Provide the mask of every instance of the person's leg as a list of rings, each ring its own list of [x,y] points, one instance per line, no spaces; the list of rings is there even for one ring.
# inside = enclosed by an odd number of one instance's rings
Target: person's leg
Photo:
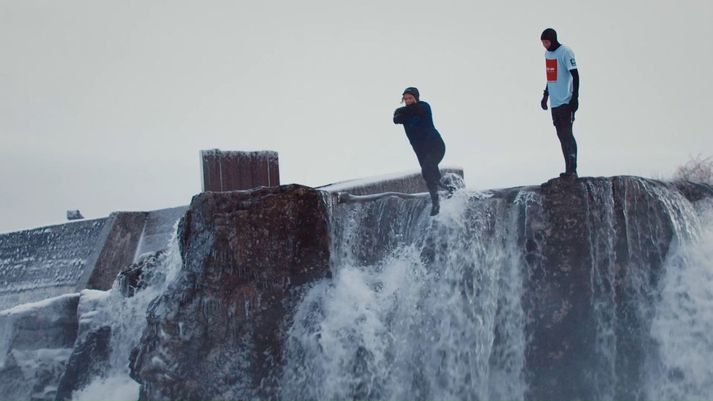
[[[574,115],[568,105],[565,105],[552,109],[553,122],[556,128],[557,135],[560,142],[563,155],[565,162],[565,174],[572,175],[576,175],[577,165],[577,146],[576,141],[573,135],[573,127]]]
[[[422,175],[429,189],[433,187],[437,189],[441,178],[441,174],[438,165],[443,158],[445,151],[442,141],[434,141],[424,154],[421,161]]]
[[[443,159],[445,152],[445,146],[442,140],[437,140],[429,143],[425,146],[419,158],[422,170],[422,174],[431,197],[432,203],[432,207],[431,216],[439,213],[439,200],[437,191],[440,183],[441,175],[437,164]]]
[[[422,174],[431,197],[432,205],[431,216],[435,215],[439,213],[440,207],[438,193],[438,189],[440,178],[440,172],[436,163],[434,163],[434,158],[429,155],[423,158],[422,170]]]

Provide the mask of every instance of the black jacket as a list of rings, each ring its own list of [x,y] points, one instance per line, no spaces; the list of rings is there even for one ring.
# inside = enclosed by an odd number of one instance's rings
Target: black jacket
[[[414,148],[418,147],[425,142],[436,140],[442,141],[441,136],[434,126],[432,116],[430,105],[422,100],[416,103],[396,109],[394,113],[393,122],[396,124],[403,124],[407,136],[411,144]]]

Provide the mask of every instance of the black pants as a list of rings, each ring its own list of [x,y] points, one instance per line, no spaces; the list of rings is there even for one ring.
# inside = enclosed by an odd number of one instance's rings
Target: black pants
[[[445,144],[441,138],[436,138],[436,139],[425,141],[412,146],[416,154],[422,170],[422,175],[429,191],[432,195],[436,194],[441,177],[438,165],[442,160],[445,154]]]
[[[577,145],[573,133],[574,112],[573,112],[568,104],[565,104],[551,109],[552,117],[561,146],[562,151],[565,161],[566,172],[571,173],[576,172],[577,166]]]

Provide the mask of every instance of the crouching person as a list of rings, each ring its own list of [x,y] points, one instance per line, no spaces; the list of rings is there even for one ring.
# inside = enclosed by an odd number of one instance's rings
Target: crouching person
[[[422,174],[430,194],[432,202],[431,216],[437,215],[440,209],[438,193],[441,177],[438,165],[443,159],[445,152],[445,145],[441,136],[434,126],[430,104],[420,100],[418,88],[410,87],[402,93],[402,102],[406,105],[395,110],[393,120],[395,124],[403,124],[407,136],[421,166]]]

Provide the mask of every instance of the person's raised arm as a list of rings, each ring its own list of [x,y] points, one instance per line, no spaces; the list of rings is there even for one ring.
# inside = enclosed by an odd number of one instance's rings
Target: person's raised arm
[[[394,123],[399,124],[403,124],[407,118],[416,115],[423,115],[427,114],[426,110],[419,102],[413,104],[401,107],[395,110],[393,119]]]

